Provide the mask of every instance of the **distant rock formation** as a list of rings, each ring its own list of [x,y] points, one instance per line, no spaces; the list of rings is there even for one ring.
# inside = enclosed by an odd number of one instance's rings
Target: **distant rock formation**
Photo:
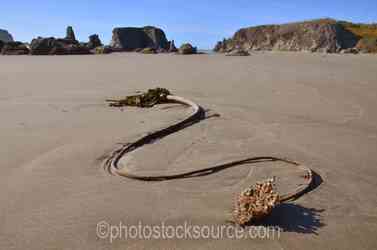
[[[241,29],[235,33],[233,37],[217,43],[214,50],[218,52],[228,52],[238,48],[246,51],[267,50],[292,51],[301,51],[320,52],[337,53],[342,50],[352,48],[356,46],[360,38],[338,21],[331,19],[321,19],[312,21],[292,23],[280,25],[268,25],[245,28]]]
[[[30,54],[35,55],[50,55],[53,48],[57,47],[56,43],[56,39],[54,37],[46,38],[39,37],[37,38],[32,40],[30,46],[30,50],[31,48]]]
[[[68,26],[66,30],[66,35],[65,39],[69,40],[76,41],[76,39],[74,31],[72,26]]]
[[[21,42],[15,42],[11,41],[11,42],[4,43],[4,44],[1,50],[1,54],[4,55],[24,55],[29,54],[29,50],[26,45]]]
[[[113,33],[112,40],[110,45],[114,50],[125,51],[133,51],[137,49],[144,48],[165,49],[169,49],[168,41],[165,35],[164,31],[158,28],[150,26],[139,28],[132,27],[122,28],[114,28]]]
[[[181,46],[179,49],[179,53],[183,55],[185,55],[196,54],[197,52],[197,48],[192,46],[190,43],[186,43],[182,45]]]
[[[8,31],[0,29],[0,53],[3,55],[24,55],[29,53],[29,50],[27,46],[23,43],[14,41],[12,36]]]
[[[73,28],[69,26],[66,33],[67,33],[65,38],[56,38],[52,37],[46,38],[39,37],[35,39],[33,39],[30,45],[30,54],[33,55],[74,55],[91,54],[90,50],[87,46],[87,44],[80,43],[76,40]]]
[[[173,40],[169,42],[169,47],[168,51],[169,53],[173,53],[178,52],[178,49],[176,48],[174,40]]]
[[[88,48],[90,49],[94,49],[94,48],[103,46],[103,45],[98,35],[96,34],[92,34],[94,35],[89,36],[89,41],[87,45]]]
[[[30,54],[33,55],[74,55],[87,54],[91,54],[90,49],[76,41],[69,39],[57,39],[53,37],[49,38],[41,38],[33,39],[30,45]]]
[[[13,38],[11,34],[6,30],[4,30],[0,29],[0,41],[5,42],[12,42],[13,40]]]

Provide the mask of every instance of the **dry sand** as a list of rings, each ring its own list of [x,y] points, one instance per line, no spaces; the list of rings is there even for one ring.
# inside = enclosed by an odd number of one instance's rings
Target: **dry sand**
[[[219,55],[178,56],[172,55],[143,55],[126,53],[100,56],[34,57],[28,56],[0,57],[0,168],[0,249],[188,249],[375,249],[377,245],[377,179],[377,57],[369,55],[331,55],[296,53],[260,53],[247,57],[226,57]],[[132,159],[128,159],[132,170],[165,173],[203,167],[248,156],[271,155],[286,157],[305,163],[320,175],[316,180],[318,187],[296,201],[277,208],[265,224],[278,226],[284,230],[279,239],[247,239],[155,240],[151,241],[119,239],[112,243],[96,237],[96,224],[103,220],[113,223],[160,225],[162,221],[170,225],[178,225],[186,221],[196,225],[221,225],[228,218],[234,194],[253,181],[274,174],[278,169],[274,164],[236,168],[205,177],[158,183],[145,183],[108,175],[101,166],[101,158],[122,143],[129,141],[151,130],[167,125],[188,113],[186,109],[174,106],[168,109],[157,107],[145,110],[129,108],[122,110],[108,108],[104,103],[105,98],[125,95],[154,86],[165,87],[180,95],[199,103],[211,113],[219,113],[222,117],[205,120],[134,154]]]

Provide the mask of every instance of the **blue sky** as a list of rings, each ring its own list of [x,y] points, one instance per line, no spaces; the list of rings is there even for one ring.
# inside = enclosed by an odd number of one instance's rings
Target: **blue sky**
[[[256,25],[305,20],[322,17],[331,17],[337,19],[359,22],[377,22],[377,0],[361,0],[349,2],[340,0],[284,0],[257,1],[249,0],[218,0],[214,1],[196,0],[175,1],[161,0],[156,1],[136,0],[131,1],[111,0],[66,0],[62,1],[54,0],[23,0],[11,1],[5,0],[0,4],[1,8],[0,29],[6,29],[13,35],[16,40],[28,41],[37,36],[64,36],[66,25],[72,25],[79,40],[86,41],[89,35],[97,33],[105,44],[111,40],[111,32],[114,27],[155,25],[164,29],[169,40],[174,39],[177,45],[183,42],[190,42],[202,49],[212,48],[216,42],[224,37],[230,37],[238,28]]]

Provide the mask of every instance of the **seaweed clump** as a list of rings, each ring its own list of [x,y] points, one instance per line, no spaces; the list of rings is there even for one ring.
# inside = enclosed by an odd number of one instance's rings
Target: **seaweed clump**
[[[256,222],[264,218],[269,215],[272,211],[272,209],[280,203],[279,195],[275,190],[275,184],[274,179],[270,179],[263,182],[257,182],[256,185],[250,187],[244,190],[237,198],[233,212],[234,222],[240,226],[244,226],[251,222]]]
[[[168,102],[167,95],[171,95],[170,91],[164,88],[157,88],[153,89],[149,89],[147,92],[137,95],[128,96],[122,99],[116,100],[113,99],[105,100],[111,104],[108,104],[112,107],[134,106],[138,107],[147,108],[152,107],[157,104],[166,103]]]
[[[158,52],[153,48],[148,47],[143,49],[140,51],[140,53],[145,54],[155,54]]]

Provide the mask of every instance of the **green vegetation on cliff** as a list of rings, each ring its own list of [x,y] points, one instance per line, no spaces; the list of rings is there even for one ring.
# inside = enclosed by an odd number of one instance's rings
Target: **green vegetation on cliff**
[[[359,37],[360,40],[356,46],[359,50],[365,50],[366,52],[373,53],[377,53],[377,24],[359,24],[343,21],[339,21],[338,23],[340,24],[346,29],[354,34]]]
[[[339,21],[338,23],[342,25],[342,26],[356,35],[360,36],[361,37],[377,37],[377,24],[359,24],[343,21]]]

